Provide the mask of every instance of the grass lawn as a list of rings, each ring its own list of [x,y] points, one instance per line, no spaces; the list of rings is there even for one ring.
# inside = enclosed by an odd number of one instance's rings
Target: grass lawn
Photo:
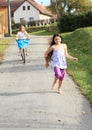
[[[41,30],[43,31],[39,31],[31,33],[31,34],[41,36],[48,35],[52,35],[52,32],[50,32],[50,34],[45,30]]]
[[[6,49],[13,40],[13,38],[0,38],[0,63],[2,61],[5,49]]]
[[[46,36],[51,35],[55,34],[54,33],[58,33],[58,31],[53,31],[53,32],[53,34],[52,34],[52,33],[51,31],[41,30],[43,31],[39,31],[31,33],[32,34],[40,36],[48,35]]]
[[[73,32],[68,33],[64,33],[60,34],[63,36],[64,41],[68,46],[68,52],[72,55],[76,57],[78,57],[78,62],[74,62],[74,61],[67,60],[68,64],[68,70],[67,68],[68,73],[72,76],[73,80],[77,83],[83,95],[85,95],[92,104],[92,27],[87,27],[89,28],[82,28],[78,29]],[[52,35],[55,33],[53,32],[40,31],[33,34],[40,35]]]
[[[77,62],[68,61],[68,72],[73,78],[79,86],[81,90],[82,94],[84,94],[90,101],[92,104],[92,27],[88,27],[90,28],[84,28],[78,29],[71,33],[69,33],[63,34],[63,37],[68,46],[69,53],[77,57],[78,57],[79,61]]]

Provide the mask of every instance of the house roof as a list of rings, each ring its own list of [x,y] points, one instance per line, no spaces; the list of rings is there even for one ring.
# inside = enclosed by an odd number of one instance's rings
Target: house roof
[[[7,0],[0,0],[0,7],[7,7],[8,5],[6,1]]]
[[[28,2],[42,14],[48,15],[49,16],[53,16],[53,15],[49,9],[45,6],[34,1],[35,0],[13,0],[11,1],[10,2],[11,12],[13,13],[26,1]]]

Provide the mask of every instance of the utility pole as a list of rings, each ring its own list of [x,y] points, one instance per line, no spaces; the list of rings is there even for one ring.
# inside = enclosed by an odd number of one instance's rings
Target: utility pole
[[[10,0],[7,0],[8,4],[8,30],[9,36],[12,36],[12,32],[11,25],[11,17],[10,4]]]

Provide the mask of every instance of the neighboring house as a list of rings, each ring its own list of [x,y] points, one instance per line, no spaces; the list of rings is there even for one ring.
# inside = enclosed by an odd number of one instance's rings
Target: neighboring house
[[[7,2],[4,0],[0,0],[0,35],[3,36],[8,33],[8,9]]]
[[[12,0],[11,2],[10,0],[11,14],[12,18],[16,24],[17,23],[18,23],[22,21],[26,21],[27,22],[37,20],[47,20],[51,19],[53,15],[52,14],[50,10],[49,10],[43,5],[36,2],[34,1],[36,0]]]

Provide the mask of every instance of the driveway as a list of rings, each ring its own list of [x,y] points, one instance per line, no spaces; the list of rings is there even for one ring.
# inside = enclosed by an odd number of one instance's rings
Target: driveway
[[[57,93],[57,86],[54,92],[51,90],[51,86],[53,79],[53,71],[51,67],[47,69],[45,68],[44,63],[44,53],[48,46],[47,47],[48,41],[48,37],[40,36],[31,36],[31,43],[28,48],[29,52],[29,56],[27,58],[27,63],[25,64],[22,63],[21,59],[18,55],[18,49],[16,43],[11,44],[7,50],[6,50],[3,62],[0,65],[0,130],[92,130],[92,113],[90,105],[86,98],[83,96],[79,90],[78,86],[74,83],[69,75],[66,75],[66,77],[63,83],[62,90],[63,91],[61,95]]]

